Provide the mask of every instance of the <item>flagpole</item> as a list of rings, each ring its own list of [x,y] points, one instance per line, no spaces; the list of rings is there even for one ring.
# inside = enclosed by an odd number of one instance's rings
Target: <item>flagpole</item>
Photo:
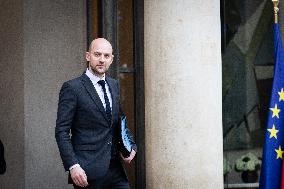
[[[278,21],[278,14],[279,10],[278,6],[279,4],[279,0],[272,0],[272,1],[274,5],[274,21],[277,25]]]

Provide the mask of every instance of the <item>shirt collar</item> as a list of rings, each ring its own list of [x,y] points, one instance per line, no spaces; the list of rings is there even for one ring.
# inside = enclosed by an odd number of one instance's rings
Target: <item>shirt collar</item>
[[[86,73],[86,75],[90,78],[93,83],[94,84],[95,84],[100,80],[104,80],[105,82],[105,73],[103,77],[104,78],[100,78],[94,74],[93,73],[92,71],[87,68]]]

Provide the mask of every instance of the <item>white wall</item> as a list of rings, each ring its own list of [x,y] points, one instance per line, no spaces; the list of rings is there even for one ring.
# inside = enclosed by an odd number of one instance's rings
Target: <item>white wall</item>
[[[56,117],[58,97],[59,91],[63,81],[69,80],[82,74],[85,66],[84,54],[87,46],[86,37],[86,14],[85,1],[69,0],[53,1],[55,0],[25,0],[24,5],[24,37],[25,41],[24,46],[24,73],[25,83],[24,87],[25,111],[25,188],[30,189],[47,188],[51,189],[73,188],[67,184],[67,177],[64,171],[54,137],[54,132]]]
[[[23,12],[22,0],[12,0],[10,1],[0,0],[0,42],[1,46],[0,51],[0,138],[4,145],[5,149],[5,157],[7,165],[7,170],[5,174],[0,176],[0,188],[19,189],[24,188],[24,95],[23,97],[24,89],[24,71],[23,58],[24,54],[23,43],[23,22],[22,18]]]
[[[84,54],[87,46],[86,37],[86,8],[85,1],[69,0],[51,1],[53,0],[14,0],[8,1],[0,0],[0,41],[1,45],[0,56],[0,138],[3,142],[5,146],[5,155],[7,162],[7,170],[6,174],[0,176],[0,189],[19,189],[23,188],[32,189],[44,188],[53,189],[74,188],[67,184],[67,176],[64,170],[55,141],[54,132],[56,116],[58,96],[59,90],[63,82],[82,74],[85,67]]]

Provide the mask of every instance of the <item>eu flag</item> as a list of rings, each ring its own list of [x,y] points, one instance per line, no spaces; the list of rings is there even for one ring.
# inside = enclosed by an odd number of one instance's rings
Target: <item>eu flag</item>
[[[271,95],[269,112],[268,116],[267,127],[265,131],[265,143],[263,149],[262,164],[259,189],[280,189],[281,185],[282,164],[284,149],[284,53],[282,48],[282,44],[280,32],[278,24],[274,24],[274,42],[275,56],[274,75],[272,91]]]

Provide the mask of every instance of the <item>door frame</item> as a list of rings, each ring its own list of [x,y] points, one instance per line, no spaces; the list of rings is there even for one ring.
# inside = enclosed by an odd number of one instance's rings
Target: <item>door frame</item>
[[[135,183],[137,189],[146,189],[146,177],[145,154],[145,103],[144,70],[144,1],[138,0],[133,0],[133,27],[134,45],[133,49],[134,59],[134,90],[134,106],[135,114],[134,112],[135,126],[135,135],[137,146],[137,154],[135,159],[136,165],[135,175],[136,177],[136,185]],[[119,71],[119,55],[117,50],[118,48],[117,5],[117,0],[110,0],[106,1],[102,0],[96,0],[98,13],[95,15],[94,14],[92,9],[94,5],[94,0],[87,0],[86,6],[87,14],[87,43],[90,44],[91,40],[95,37],[103,37],[107,39],[112,43],[113,47],[113,51],[115,58],[108,72],[110,76],[117,79]],[[98,32],[97,36],[93,36],[93,17],[98,15]]]

